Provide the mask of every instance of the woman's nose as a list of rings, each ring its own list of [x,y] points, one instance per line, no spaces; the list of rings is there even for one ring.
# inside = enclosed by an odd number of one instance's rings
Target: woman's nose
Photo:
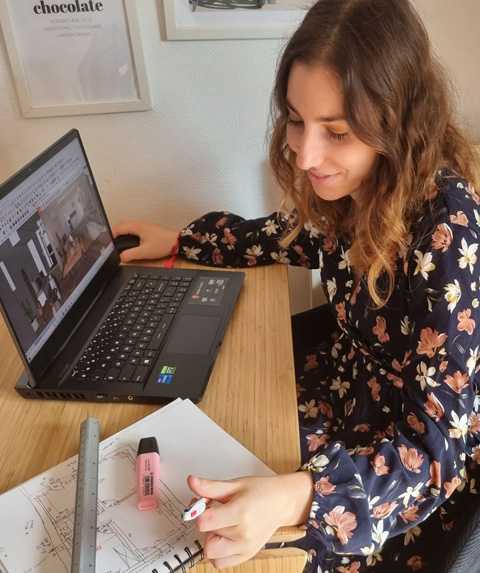
[[[306,130],[305,129],[299,141],[298,148],[296,152],[296,162],[298,168],[305,171],[313,167],[317,167],[321,165],[325,158],[325,150],[322,141],[314,134]]]

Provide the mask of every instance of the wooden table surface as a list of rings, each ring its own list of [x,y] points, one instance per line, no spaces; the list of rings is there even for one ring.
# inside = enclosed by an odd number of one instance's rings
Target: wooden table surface
[[[300,459],[287,278],[285,265],[246,269],[246,278],[203,399],[198,406],[218,424],[277,473],[291,472],[298,468]],[[159,406],[151,405],[30,400],[21,398],[13,388],[23,368],[5,323],[0,319],[0,494],[78,453],[79,428],[87,413],[100,420],[102,440],[155,411]],[[224,572],[261,573],[268,571],[287,573],[301,570],[306,554],[296,549],[262,551],[252,561]],[[296,528],[284,528],[276,534],[279,541],[299,537]],[[206,573],[215,570],[208,563],[202,562],[193,569]],[[185,261],[177,261],[177,267],[193,267]]]

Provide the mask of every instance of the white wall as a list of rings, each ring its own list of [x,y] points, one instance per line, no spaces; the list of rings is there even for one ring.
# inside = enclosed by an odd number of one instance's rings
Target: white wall
[[[480,21],[480,0],[414,0],[423,18],[436,52],[450,71],[450,75],[456,87],[458,107],[463,125],[472,133],[476,141],[480,144],[480,35],[479,31]]]
[[[279,195],[270,175],[266,161],[265,142],[270,91],[273,82],[276,60],[283,40],[166,41],[163,20],[163,4],[154,0],[137,0],[146,67],[154,109],[145,112],[37,119],[22,119],[3,38],[0,38],[0,180],[4,179],[72,127],[80,129],[111,223],[129,217],[145,217],[176,229],[208,210],[226,209],[251,217],[269,213],[278,206]],[[480,73],[478,62],[480,47],[478,24],[480,20],[480,2],[476,0],[418,0],[425,11],[426,20],[439,51],[457,78],[462,108],[476,137],[480,141]],[[297,311],[310,305],[309,276],[301,269],[291,275],[292,311]]]

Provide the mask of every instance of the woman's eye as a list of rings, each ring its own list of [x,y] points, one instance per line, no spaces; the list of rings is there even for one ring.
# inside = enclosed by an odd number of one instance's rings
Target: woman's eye
[[[287,118],[287,123],[295,127],[299,127],[303,125],[303,122],[300,120],[295,120],[290,117]]]
[[[346,139],[348,136],[348,132],[340,133],[329,131],[329,137],[332,139],[337,140],[337,141]]]

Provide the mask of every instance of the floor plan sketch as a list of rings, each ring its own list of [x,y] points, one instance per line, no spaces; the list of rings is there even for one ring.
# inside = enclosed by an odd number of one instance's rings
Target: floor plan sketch
[[[160,479],[160,504],[157,510],[140,513],[136,507],[135,468],[136,452],[133,446],[128,444],[101,455],[99,462],[99,483],[97,537],[97,570],[106,573],[138,573],[152,570],[143,566],[157,562],[163,556],[167,557],[176,545],[193,528],[183,523],[181,516],[184,506]],[[44,475],[36,480],[32,480],[19,487],[25,502],[31,505],[35,516],[24,523],[24,535],[34,535],[36,552],[34,571],[69,573],[71,566],[71,550],[73,533],[77,459],[65,463],[61,478]],[[115,479],[120,474],[123,479]],[[6,558],[0,554],[0,560]]]
[[[199,552],[198,533],[191,523],[184,523],[181,515],[193,496],[185,480],[190,473],[214,479],[227,479],[240,475],[267,475],[274,473],[214,423],[190,402],[178,400],[100,443],[98,480],[96,573],[151,573],[154,568],[159,571],[168,571],[168,567],[161,567],[165,561],[178,565],[177,555],[187,561],[190,554]],[[77,470],[77,455],[0,496],[0,573],[70,573],[71,562]],[[160,466],[159,503],[157,509],[140,511],[137,506],[136,483],[136,452],[140,439],[149,436],[156,436],[160,451]]]

